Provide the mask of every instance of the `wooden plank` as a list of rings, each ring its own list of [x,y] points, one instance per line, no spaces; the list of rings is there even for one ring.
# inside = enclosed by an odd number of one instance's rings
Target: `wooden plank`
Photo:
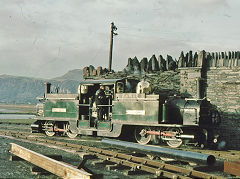
[[[13,143],[11,143],[11,153],[31,163],[48,171],[54,174],[63,178],[80,178],[85,179],[92,178],[92,174],[86,172],[75,168],[69,165],[62,162],[60,162],[45,156],[41,154],[39,154],[35,152]]]
[[[234,161],[235,162],[224,161],[224,172],[227,173],[238,176],[240,176],[240,162]]]

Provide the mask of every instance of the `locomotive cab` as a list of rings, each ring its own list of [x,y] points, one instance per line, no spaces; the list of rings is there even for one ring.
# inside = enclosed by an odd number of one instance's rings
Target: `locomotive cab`
[[[86,132],[92,133],[92,131],[88,131],[83,129],[97,129],[97,135],[100,135],[101,131],[101,130],[105,130],[112,131],[113,107],[113,101],[117,99],[117,94],[122,94],[127,92],[132,91],[132,89],[136,88],[135,85],[137,84],[136,80],[132,79],[104,79],[102,80],[87,80],[81,83],[79,87],[79,120],[78,125],[80,129],[80,133],[85,134],[86,134]],[[101,87],[99,86],[104,86],[104,91],[106,99],[106,103],[105,104],[97,105],[95,99],[97,90]],[[104,110],[104,114],[102,119],[98,121],[99,115],[98,117],[98,112],[99,108],[103,108]]]

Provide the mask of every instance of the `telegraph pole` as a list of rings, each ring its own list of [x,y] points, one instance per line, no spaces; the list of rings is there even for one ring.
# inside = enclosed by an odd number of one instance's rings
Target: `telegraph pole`
[[[112,63],[112,58],[113,44],[113,38],[115,35],[119,35],[118,34],[114,32],[118,29],[117,28],[112,21],[111,26],[111,31],[110,40],[110,44],[109,59],[109,64],[108,68],[109,72],[113,69],[111,69]]]

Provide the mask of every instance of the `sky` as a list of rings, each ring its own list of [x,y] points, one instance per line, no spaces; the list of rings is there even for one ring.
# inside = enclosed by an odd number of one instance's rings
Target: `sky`
[[[234,0],[133,0],[33,0],[0,0],[0,75],[5,74],[9,75],[35,77],[36,78],[52,78],[60,76],[73,69],[81,69],[88,65],[108,67],[108,62],[110,38],[110,25],[112,21],[116,26],[118,35],[114,37],[112,67],[114,71],[122,70],[127,64],[128,57],[136,57],[140,60],[144,57],[150,58],[154,53],[156,56],[163,55],[164,58],[168,54],[177,59],[182,51],[187,52],[191,50],[196,51],[205,50],[210,52],[231,51],[236,51],[240,50],[240,25],[239,21],[240,15],[240,0]]]

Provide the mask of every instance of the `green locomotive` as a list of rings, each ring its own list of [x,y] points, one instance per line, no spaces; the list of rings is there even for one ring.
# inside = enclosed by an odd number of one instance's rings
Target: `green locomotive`
[[[78,135],[85,135],[111,137],[115,138],[123,135],[129,138],[134,137],[139,144],[146,144],[151,141],[155,143],[162,141],[166,142],[171,147],[179,147],[185,141],[193,141],[201,145],[205,145],[216,141],[213,129],[219,119],[218,111],[212,110],[211,105],[206,99],[186,99],[175,96],[170,97],[159,94],[151,94],[150,84],[145,81],[140,81],[129,78],[121,79],[86,80],[80,83],[77,94],[65,94],[51,93],[51,83],[45,83],[45,95],[41,98],[37,98],[41,101],[37,106],[37,113],[36,122],[31,125],[33,132],[45,132],[47,136],[52,136],[58,133],[74,138]],[[95,96],[97,90],[98,90],[101,84],[105,87],[106,104],[96,105]],[[98,120],[98,111],[100,107],[104,108],[104,114],[102,119]]]

